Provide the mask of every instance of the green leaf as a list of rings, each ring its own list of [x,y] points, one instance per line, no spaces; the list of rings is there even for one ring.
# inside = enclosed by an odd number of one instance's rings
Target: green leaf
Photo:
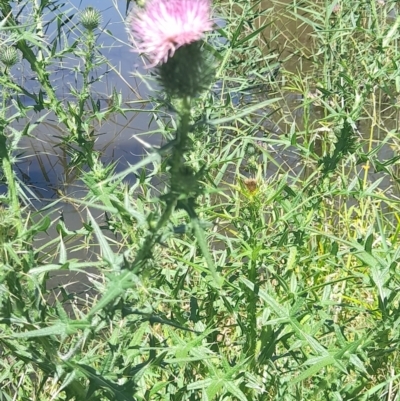
[[[220,379],[218,380],[213,380],[209,385],[206,390],[206,394],[207,394],[209,400],[215,400],[216,398],[217,393],[223,388],[225,383],[224,380]]]
[[[314,376],[322,369],[327,366],[331,365],[335,363],[335,359],[330,355],[328,355],[323,357],[317,358],[313,358],[312,365],[312,366],[304,371],[298,376],[294,378],[290,381],[290,385],[294,385],[309,378]]]
[[[194,382],[187,385],[187,389],[190,390],[197,390],[206,389],[210,386],[213,381],[212,379],[208,378],[207,379],[201,380],[197,380]]]
[[[196,237],[200,248],[206,261],[215,285],[218,288],[220,288],[224,280],[217,272],[211,255],[209,251],[208,245],[204,233],[204,231],[199,222],[198,218],[191,218],[191,221],[194,231]]]
[[[211,120],[206,121],[207,124],[214,125],[224,124],[228,122],[234,121],[238,119],[254,112],[281,100],[280,98],[273,98],[246,108],[245,108],[237,114],[229,117],[227,117]]]
[[[137,281],[137,276],[130,271],[125,270],[119,274],[116,273],[112,275],[109,282],[108,282],[106,290],[103,296],[89,312],[87,317],[91,317],[110,303],[120,296],[125,290],[133,285],[133,281]]]
[[[27,232],[34,235],[40,232],[44,232],[45,231],[49,228],[51,223],[51,219],[47,216],[44,217],[44,218],[39,221],[39,222],[32,226],[30,230]]]
[[[267,303],[278,317],[283,318],[289,320],[289,312],[285,309],[278,303],[276,302],[274,298],[269,295],[265,290],[261,289],[259,291],[259,295],[262,300]],[[241,278],[241,281],[247,284],[248,280]]]
[[[234,47],[237,47],[247,42],[251,39],[256,36],[261,32],[265,30],[267,26],[271,25],[270,24],[266,24],[264,25],[263,25],[242,39],[235,43],[234,42]]]
[[[119,401],[136,401],[131,394],[127,394],[122,386],[107,379],[100,374],[94,369],[90,366],[84,364],[80,364],[68,362],[66,362],[67,365],[74,369],[79,371],[90,380],[90,386],[93,393],[96,389],[101,388],[107,389],[113,396],[112,400]]]
[[[226,389],[226,390],[239,400],[242,401],[248,401],[247,397],[246,396],[234,382],[230,381],[227,382],[226,381],[224,385]]]
[[[29,338],[49,336],[56,335],[66,335],[70,332],[68,331],[69,327],[68,324],[62,323],[61,322],[57,324],[52,326],[39,329],[35,330],[12,334],[11,337],[16,338]]]
[[[67,252],[61,233],[60,235],[59,254],[59,261],[60,265],[62,265],[66,264],[68,260],[67,256]]]
[[[371,233],[368,237],[365,243],[365,251],[369,253],[373,252],[372,251],[372,246],[374,238],[373,234]]]
[[[94,219],[89,211],[87,211],[90,220],[95,234],[98,240],[102,255],[104,260],[106,260],[109,264],[114,270],[119,270],[120,265],[123,259],[121,255],[117,255],[113,252],[101,230],[98,225],[95,219]]]

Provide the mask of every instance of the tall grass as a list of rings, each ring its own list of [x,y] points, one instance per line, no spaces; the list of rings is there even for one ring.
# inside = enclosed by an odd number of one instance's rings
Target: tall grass
[[[110,108],[99,107],[90,76],[104,68],[115,69],[101,52],[96,36],[104,25],[89,30],[81,25],[82,14],[73,15],[59,1],[0,2],[2,48],[17,50],[16,67],[2,54],[0,134],[1,177],[7,192],[1,196],[0,223],[0,400],[397,400],[399,396],[399,267],[400,263],[398,175],[399,20],[396,1],[298,2],[220,1],[213,4],[219,27],[208,37],[206,47],[217,61],[215,83],[192,104],[178,105],[153,83],[150,71],[134,78],[154,86],[148,99],[124,103],[118,88],[110,88]],[[19,178],[20,142],[52,114],[63,131],[60,145],[68,155],[68,169],[76,169],[86,191],[82,197],[66,197],[38,210],[27,202],[33,193]],[[107,165],[96,148],[96,122],[144,111],[157,125],[155,132],[162,135],[165,143],[159,148],[141,139],[149,152],[142,160],[117,173],[116,164]],[[61,286],[57,293],[47,286],[53,272],[87,272],[91,287],[81,295],[70,286]],[[77,78],[67,100],[58,97],[51,73],[69,56]],[[73,231],[64,218],[54,219],[53,209],[61,206],[60,202],[71,202],[83,215],[81,227]],[[22,86],[17,81],[17,63],[27,65],[39,86],[34,91]],[[81,249],[92,249],[97,260],[75,257]],[[43,242],[46,232],[54,227],[58,235]],[[176,132],[185,132],[185,143],[174,140]],[[31,99],[31,106],[21,102],[22,95]],[[26,121],[24,129],[15,129],[19,121]],[[135,175],[135,181],[127,184],[126,178]]]

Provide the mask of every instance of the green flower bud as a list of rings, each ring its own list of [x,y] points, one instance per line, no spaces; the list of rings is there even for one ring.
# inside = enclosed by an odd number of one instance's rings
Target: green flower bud
[[[80,17],[80,21],[84,28],[90,31],[92,31],[99,27],[99,26],[102,21],[102,17],[99,11],[95,9],[92,7],[86,7],[82,12]]]
[[[19,60],[17,49],[11,46],[4,46],[0,48],[0,61],[7,67],[11,67],[16,64]]]
[[[247,151],[247,155],[252,156],[256,154],[256,150],[254,146],[252,145],[248,145],[246,151]]]

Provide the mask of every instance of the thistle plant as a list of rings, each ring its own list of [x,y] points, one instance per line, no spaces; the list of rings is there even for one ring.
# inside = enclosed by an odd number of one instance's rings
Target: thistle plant
[[[167,223],[171,215],[176,208],[184,209],[189,215],[200,244],[205,244],[203,236],[194,207],[195,201],[201,190],[198,181],[198,173],[192,170],[185,162],[185,155],[190,152],[191,147],[189,135],[192,129],[191,118],[191,113],[195,97],[209,86],[214,76],[212,63],[203,49],[201,41],[205,33],[213,28],[210,4],[209,0],[149,0],[143,8],[135,7],[129,19],[130,30],[136,52],[144,54],[150,61],[148,68],[154,68],[159,82],[168,96],[174,100],[178,117],[178,124],[175,139],[161,150],[162,155],[166,149],[171,149],[168,162],[169,166],[170,181],[169,192],[164,198],[166,204],[165,209],[155,227],[147,237],[134,263],[134,271],[150,257],[160,231]],[[220,280],[209,257],[207,247],[202,245],[202,251],[207,254],[206,259],[216,286],[220,286]]]
[[[82,78],[82,86],[81,90],[76,92],[77,103],[76,134],[76,140],[78,144],[82,149],[81,158],[85,158],[89,166],[93,166],[96,162],[97,157],[93,149],[94,141],[90,134],[90,129],[84,118],[85,113],[85,104],[90,98],[90,91],[91,83],[89,77],[91,73],[97,66],[102,64],[105,60],[96,60],[95,48],[96,38],[94,32],[100,25],[102,21],[102,17],[98,10],[91,7],[87,7],[80,13],[80,22],[85,29],[83,33],[83,38],[81,46],[75,54],[81,57],[83,61]]]
[[[154,76],[161,90],[144,101],[138,90],[136,98],[123,101],[117,87],[95,98],[92,85],[110,65],[96,39],[103,34],[101,14],[91,6],[72,16],[58,0],[0,0],[0,82],[1,92],[0,131],[1,185],[8,190],[0,196],[0,399],[26,400],[214,400],[394,400],[400,384],[399,282],[400,241],[399,160],[399,19],[387,18],[400,7],[395,0],[364,2],[290,2],[250,2],[246,0],[112,0],[116,8],[134,7],[128,19],[134,50],[146,60],[148,75],[138,77],[139,85]],[[23,169],[32,157],[21,137],[29,135],[36,157],[59,156],[46,147],[46,154],[38,152],[36,133],[44,125],[56,126],[60,147],[67,151],[65,173],[73,166],[84,194],[76,190],[38,211],[21,207],[22,196],[32,194],[33,169]],[[162,133],[169,142],[137,162],[131,159],[126,170],[120,162],[108,163],[94,149],[96,134],[131,113],[149,113],[158,126],[145,134]],[[203,43],[204,35],[212,30],[211,4],[215,5],[224,24]],[[76,82],[63,87],[56,82],[65,61]],[[72,204],[80,212],[78,228],[67,217],[64,204]],[[307,26],[304,33],[315,41],[311,48],[300,43],[301,28]],[[33,82],[18,79],[19,58]],[[77,282],[75,273],[86,269],[90,283]],[[216,73],[209,50],[221,60]],[[60,205],[60,217],[52,212]]]

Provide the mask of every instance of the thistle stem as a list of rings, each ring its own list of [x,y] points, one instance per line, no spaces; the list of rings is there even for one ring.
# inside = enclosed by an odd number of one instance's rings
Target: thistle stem
[[[173,142],[172,152],[170,162],[170,188],[169,193],[166,198],[166,206],[157,223],[146,238],[133,264],[133,270],[136,272],[141,269],[146,260],[151,257],[153,249],[160,235],[160,231],[168,222],[177,205],[178,199],[181,194],[178,189],[179,185],[181,172],[184,162],[184,155],[187,150],[188,135],[190,131],[190,124],[191,102],[189,97],[183,99],[180,109],[178,110],[179,116],[179,123],[175,138]]]

